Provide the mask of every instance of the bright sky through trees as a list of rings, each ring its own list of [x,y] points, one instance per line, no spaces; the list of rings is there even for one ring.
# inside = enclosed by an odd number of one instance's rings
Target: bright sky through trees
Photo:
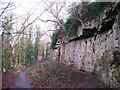
[[[47,4],[45,2],[47,1],[45,0],[11,0],[12,1],[10,2],[14,2],[15,8],[15,9],[11,11],[17,16],[20,16],[21,17],[20,22],[21,22],[23,18],[25,18],[28,13],[32,14],[31,19],[30,17],[31,22],[33,20],[43,12],[44,12],[40,18],[40,19],[45,20],[54,19],[54,17],[49,13],[46,11],[45,13],[44,10],[48,7]],[[68,16],[68,14],[66,10],[69,8],[65,8],[68,7],[71,3],[75,2],[79,2],[82,0],[58,0],[58,1],[62,3],[65,2],[66,2],[66,6],[65,7],[60,14],[60,18],[64,20],[66,20],[66,19]],[[45,32],[50,29],[54,29],[53,23],[49,22],[45,23],[40,20],[38,20],[34,23],[36,23],[36,25],[40,25],[41,31],[44,32]],[[43,39],[48,40],[50,40],[50,38],[46,36],[44,36]],[[50,0],[49,2],[53,2],[57,3],[57,0]],[[11,1],[9,0],[4,0],[8,2]],[[50,32],[49,33],[50,35]]]
[[[46,7],[45,1],[43,0],[36,0],[38,1],[34,0],[13,0],[13,1],[15,4],[16,8],[14,10],[15,14],[20,16],[23,17],[30,12],[31,9],[31,13],[33,13],[30,19],[31,20],[33,20],[43,12],[44,12],[44,11]],[[50,22],[46,23],[42,22],[39,20],[36,22],[38,26],[39,24],[41,28],[42,33],[43,32],[44,32],[48,30],[53,28],[53,26]],[[43,20],[52,19],[53,18],[47,11],[39,18]],[[66,11],[65,10],[64,8],[64,12],[63,10],[64,13],[60,16],[64,16],[61,18],[64,18],[64,20],[67,15],[65,16]],[[46,40],[51,39],[45,36],[42,38],[46,39],[46,38],[48,39]],[[10,0],[6,0],[8,1]]]

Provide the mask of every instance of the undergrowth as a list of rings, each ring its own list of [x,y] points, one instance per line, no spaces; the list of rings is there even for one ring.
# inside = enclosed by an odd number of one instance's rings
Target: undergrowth
[[[40,65],[35,66],[28,74],[29,77],[32,78],[33,81],[40,84],[42,87],[47,86],[57,87],[61,87],[62,84],[62,87],[66,86],[70,87],[75,86],[77,86],[75,85],[80,86],[75,83],[79,81],[79,73],[73,70],[72,70],[66,66],[62,64],[60,64],[56,62],[51,61]],[[72,82],[72,86],[71,84]]]

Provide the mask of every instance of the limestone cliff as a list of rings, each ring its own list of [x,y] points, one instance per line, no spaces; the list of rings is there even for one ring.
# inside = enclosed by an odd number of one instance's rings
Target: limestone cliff
[[[90,34],[89,30],[88,30],[88,34],[81,34],[81,32],[79,30],[82,27],[79,27],[78,31],[78,36],[69,40],[70,41],[61,44],[60,48],[54,51],[56,53],[54,57],[58,57],[53,59],[55,60],[56,59],[68,65],[71,65],[79,69],[85,70],[85,71],[89,72],[93,72],[97,74],[100,80],[104,82],[105,84],[110,86],[111,87],[120,87],[120,24],[119,26],[120,18],[120,11],[118,10],[120,5],[119,5],[117,6],[116,6],[111,9],[113,11],[107,13],[105,18],[102,19],[101,26],[97,25],[97,21],[95,24],[94,21],[98,20],[96,19],[91,22],[90,22],[92,26],[91,30],[93,30],[93,27],[99,27],[94,30],[95,32],[90,35],[89,32]],[[89,28],[85,25],[84,24],[84,28],[81,29],[86,30],[85,27]],[[103,15],[102,13],[101,15]],[[111,13],[112,12],[112,15]]]

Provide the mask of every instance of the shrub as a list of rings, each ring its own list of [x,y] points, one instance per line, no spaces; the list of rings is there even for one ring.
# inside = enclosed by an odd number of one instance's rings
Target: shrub
[[[60,32],[57,31],[52,34],[51,43],[51,48],[54,49],[56,48],[56,46],[58,38],[58,33]]]
[[[106,7],[107,7],[112,4],[110,3],[112,2],[95,2],[91,3],[83,3],[83,7],[79,7],[80,4],[79,4],[73,8],[77,9],[73,11],[75,12],[71,11],[71,13],[70,17],[69,17],[64,25],[66,33],[66,35],[70,38],[74,36],[76,36],[78,28],[81,24],[81,20],[82,22],[86,22],[89,21],[98,17],[100,13],[104,11]]]

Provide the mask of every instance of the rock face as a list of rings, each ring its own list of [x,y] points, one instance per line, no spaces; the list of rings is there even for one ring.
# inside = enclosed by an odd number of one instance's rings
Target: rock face
[[[95,72],[98,76],[99,74],[100,79],[106,84],[110,85],[112,87],[120,87],[120,53],[120,46],[119,48],[120,40],[120,27],[119,29],[116,22],[113,27],[113,29],[109,30],[109,31],[102,34],[96,35],[96,36],[85,39],[73,41],[69,42],[64,45],[61,46],[60,52],[61,52],[60,56],[61,56],[60,60],[61,62],[75,66],[77,68],[82,69],[89,72]]]
[[[108,30],[104,31],[101,31],[102,33],[97,34],[90,37],[78,39],[74,40],[74,39],[69,42],[67,42],[61,45],[59,49],[55,50],[54,50],[53,54],[52,54],[54,58],[52,59],[57,60],[58,60],[61,62],[65,63],[65,64],[73,66],[79,69],[85,70],[85,71],[89,72],[93,72],[97,74],[100,80],[104,82],[107,85],[111,87],[119,87],[120,89],[120,20],[120,13],[119,11],[116,19],[117,20],[113,20],[115,21],[110,28],[106,26]],[[92,29],[94,26],[97,27],[98,23],[99,22],[93,23],[91,21]],[[82,35],[82,32],[80,31],[78,31],[78,36]],[[109,19],[110,21],[112,20],[110,19]],[[114,18],[116,17],[115,15]],[[112,30],[111,28],[112,26]],[[108,25],[108,22],[107,23]]]

